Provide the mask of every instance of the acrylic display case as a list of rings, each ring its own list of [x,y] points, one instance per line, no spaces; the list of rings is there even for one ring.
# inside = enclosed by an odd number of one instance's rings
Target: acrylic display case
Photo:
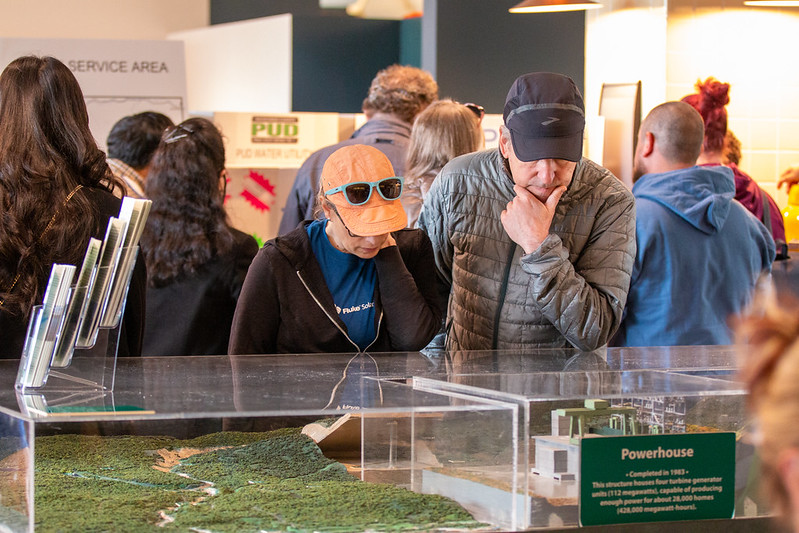
[[[0,473],[0,531],[27,531],[59,529],[72,531],[74,516],[65,510],[63,524],[37,523],[44,516],[58,521],[38,506],[37,495],[42,487],[38,439],[54,436],[78,435],[96,437],[168,435],[185,439],[221,432],[268,431],[286,427],[311,427],[321,420],[343,422],[326,438],[320,438],[319,448],[344,464],[361,480],[411,487],[419,470],[434,467],[443,471],[480,467],[489,469],[504,467],[504,451],[518,448],[511,426],[517,418],[516,405],[481,399],[467,399],[415,390],[405,376],[435,371],[435,365],[419,354],[394,354],[384,358],[366,355],[201,357],[119,358],[115,390],[15,392],[12,380],[3,382],[0,397]],[[81,467],[84,450],[75,450],[74,476],[93,476],[111,492],[115,483],[146,483],[140,480],[121,479],[112,467],[100,476]],[[473,505],[469,512],[480,522],[501,525],[510,518],[493,516],[491,509]],[[107,460],[119,442],[110,439],[107,446],[94,438],[90,455]],[[59,504],[69,510],[71,498],[88,498],[87,492],[65,491]],[[0,376],[13,375],[18,361],[0,361]],[[466,429],[490,426],[498,432],[465,435]],[[111,523],[108,530],[118,530],[123,526]]]
[[[717,351],[708,347],[705,352],[713,362],[708,368],[696,367],[685,349],[671,352],[673,368],[641,369],[647,348],[625,362],[638,369],[627,370],[601,369],[573,369],[551,372],[517,373],[483,373],[467,371],[448,375],[446,379],[419,377],[413,381],[417,389],[515,403],[519,406],[518,441],[521,447],[517,472],[524,478],[516,486],[524,488],[518,492],[522,529],[574,527],[580,525],[580,501],[581,443],[583,439],[619,435],[637,436],[703,433],[735,433],[735,472],[734,517],[739,518],[766,517],[770,512],[757,489],[757,463],[751,435],[750,418],[745,409],[745,389],[734,380],[735,372],[724,346]],[[431,477],[420,489],[450,496],[457,494],[457,483],[452,480]],[[650,349],[653,367],[664,355],[664,349]],[[607,353],[611,364],[618,364],[617,353]]]
[[[571,528],[578,526],[578,499],[575,479],[541,468],[550,459],[541,454],[564,423],[553,422],[553,411],[583,406],[587,400],[602,400],[614,407],[633,407],[637,421],[647,432],[672,433],[689,432],[700,426],[709,431],[733,431],[739,434],[736,466],[740,479],[735,517],[764,516],[768,512],[747,484],[753,452],[746,440],[747,419],[743,408],[744,392],[734,380],[735,355],[729,347],[693,347],[676,349],[612,349],[587,353],[565,350],[371,354],[118,358],[114,390],[73,390],[15,391],[13,380],[19,361],[0,361],[0,530],[26,531],[58,529],[52,512],[43,513],[34,503],[43,486],[37,475],[37,438],[78,434],[91,437],[164,435],[184,439],[219,433],[265,431],[288,427],[304,427],[325,455],[343,464],[361,481],[391,484],[417,493],[439,494],[458,502],[475,519],[461,529],[508,530]],[[79,495],[65,492],[64,509]],[[101,457],[114,454],[111,447],[94,453]],[[112,474],[103,483],[114,483]]]

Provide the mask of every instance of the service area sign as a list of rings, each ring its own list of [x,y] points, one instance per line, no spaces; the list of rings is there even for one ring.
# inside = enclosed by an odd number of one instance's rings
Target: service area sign
[[[0,38],[0,69],[18,57],[25,55],[54,56],[67,66],[78,80],[85,98],[90,118],[90,128],[100,148],[104,150],[107,136],[115,122],[125,116],[144,111],[158,111],[168,116],[176,123],[182,121],[186,113],[186,76],[184,46],[182,41],[137,40],[48,39]]]
[[[735,456],[735,434],[727,432],[583,438],[581,444],[580,505],[580,521],[583,526],[625,523],[724,518],[732,517],[734,510]]]

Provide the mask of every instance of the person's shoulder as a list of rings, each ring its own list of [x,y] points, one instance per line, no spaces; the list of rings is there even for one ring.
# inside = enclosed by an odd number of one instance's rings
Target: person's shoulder
[[[370,119],[365,122],[359,129],[354,132],[350,140],[357,139],[362,139],[367,137],[384,135],[387,133],[392,133],[407,138],[410,136],[412,125],[399,117],[388,113],[378,113]]]
[[[108,190],[98,187],[82,187],[89,200],[98,210],[102,214],[112,216],[117,216],[122,204],[122,199],[118,197]]]
[[[730,211],[725,228],[729,227],[730,232],[722,231],[724,238],[738,242],[742,252],[748,246],[752,254],[757,255],[766,252],[773,261],[776,250],[776,245],[773,236],[761,221],[741,203],[733,201],[730,206]],[[749,238],[745,238],[747,233]]]
[[[251,235],[230,226],[230,230],[233,237],[233,247],[236,252],[241,255],[247,255],[254,257],[259,248],[257,239]]]
[[[575,182],[583,195],[614,201],[633,202],[634,200],[632,191],[617,177],[608,169],[586,158],[582,158],[575,170]]]
[[[419,228],[404,228],[392,233],[399,246],[402,243],[411,243],[422,242],[429,239],[425,231]]]
[[[368,121],[355,132],[351,137],[329,145],[320,148],[310,154],[305,162],[319,162],[323,163],[335,151],[346,146],[361,144],[370,144],[371,137],[377,133],[373,134],[372,130],[396,129],[399,131],[410,131],[410,125],[401,121],[390,121],[378,119],[373,119]]]
[[[583,157],[578,163],[575,171],[580,177],[581,181],[593,185],[599,184],[612,189],[625,189],[629,191],[622,181],[608,169],[591,160]]]
[[[425,249],[432,249],[432,245],[429,237],[425,231],[419,228],[405,228],[392,233],[395,240],[400,251],[403,256],[410,254],[412,257]]]
[[[261,249],[261,253],[270,254],[280,254],[287,257],[295,257],[302,252],[311,249],[310,238],[307,229],[309,225],[320,221],[304,221],[294,229],[284,234],[273,238],[265,242]]]
[[[759,233],[768,232],[768,230],[762,222],[762,221],[741,203],[737,201],[732,201],[730,204],[730,213],[728,216],[728,220],[732,217],[737,217],[742,223],[747,225],[752,232]]]
[[[331,154],[337,149],[343,145],[340,143],[335,143],[318,149],[310,154],[303,163],[303,167],[310,164],[314,165],[321,161],[322,165],[327,158]]]
[[[495,149],[490,149],[461,155],[454,158],[445,164],[439,174],[439,178],[456,176],[463,177],[479,177],[482,179],[491,179],[498,176],[497,170],[500,164],[501,159],[499,155],[499,151]]]

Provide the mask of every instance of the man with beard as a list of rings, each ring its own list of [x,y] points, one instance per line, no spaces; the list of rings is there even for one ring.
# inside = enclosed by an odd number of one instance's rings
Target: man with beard
[[[624,346],[653,346],[730,344],[733,338],[727,322],[730,316],[741,311],[750,300],[761,273],[770,271],[775,255],[774,241],[763,224],[734,199],[735,185],[732,169],[722,166],[695,166],[704,140],[704,127],[701,115],[691,106],[683,102],[667,102],[656,107],[649,113],[640,127],[635,156],[633,193],[636,201],[636,235],[637,253],[622,324],[612,344]]]

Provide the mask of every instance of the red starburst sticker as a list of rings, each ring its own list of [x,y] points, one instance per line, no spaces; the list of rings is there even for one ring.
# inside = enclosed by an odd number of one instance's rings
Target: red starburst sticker
[[[260,191],[264,191],[274,197],[276,196],[275,191],[275,186],[263,175],[253,170],[250,170],[244,184],[244,188],[240,194],[251,205],[256,209],[262,212],[270,210],[270,205],[266,203],[259,198]]]

